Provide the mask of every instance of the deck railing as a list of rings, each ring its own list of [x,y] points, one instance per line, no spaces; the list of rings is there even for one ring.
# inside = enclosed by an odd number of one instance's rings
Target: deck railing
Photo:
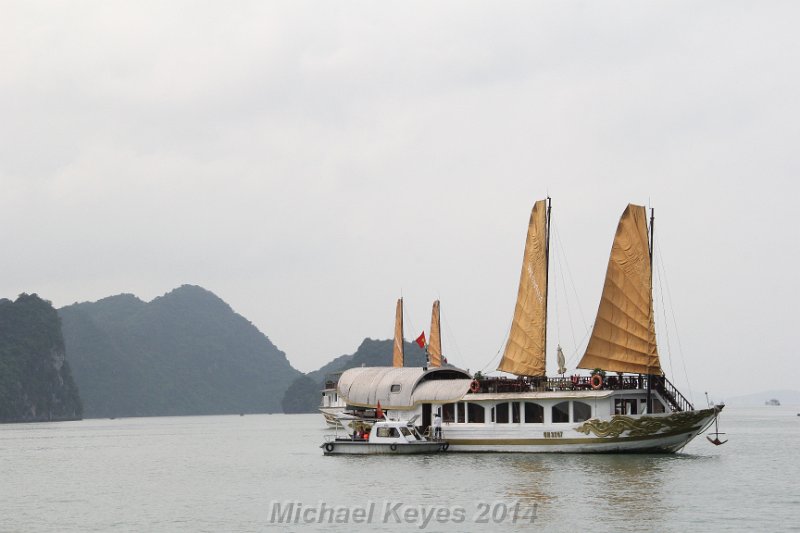
[[[665,377],[657,377],[656,375],[653,385],[653,389],[659,392],[661,396],[665,398],[671,405],[674,411],[689,411],[694,410],[693,404],[687,400],[673,384]]]
[[[480,388],[479,392],[490,392],[494,393],[536,391],[534,392],[557,391],[584,390],[592,389],[591,376],[571,376],[569,377],[525,378],[506,378],[502,377],[492,378],[483,378],[479,380]],[[601,388],[607,390],[626,390],[647,389],[646,376],[607,376],[603,381]]]
[[[477,380],[480,386],[477,392],[499,393],[512,392],[531,392],[592,390],[591,376],[570,376],[568,377],[552,377],[532,378],[526,377],[514,378],[496,377]],[[685,411],[694,410],[693,406],[666,377],[653,376],[653,382],[652,389],[658,392],[671,406],[673,411]],[[611,375],[604,378],[600,387],[601,390],[647,390],[648,375]]]

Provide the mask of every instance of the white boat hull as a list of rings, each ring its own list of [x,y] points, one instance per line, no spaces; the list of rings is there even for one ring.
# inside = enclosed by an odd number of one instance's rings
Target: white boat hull
[[[605,420],[594,419],[580,423],[553,425],[532,429],[518,425],[514,427],[487,427],[483,424],[469,425],[453,425],[445,429],[445,438],[450,444],[450,451],[455,452],[569,453],[673,453],[679,451],[713,422],[718,410],[712,409],[675,413],[665,415],[615,416]]]
[[[338,440],[325,443],[322,447],[325,455],[394,455],[427,454],[439,453],[445,451],[447,447],[445,442],[410,442],[406,444],[374,443],[345,440]]]

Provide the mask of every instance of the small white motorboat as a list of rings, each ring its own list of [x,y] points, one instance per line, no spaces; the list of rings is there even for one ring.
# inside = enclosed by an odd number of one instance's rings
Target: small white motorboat
[[[416,454],[437,453],[446,451],[449,446],[448,442],[441,440],[431,440],[427,439],[419,433],[413,423],[417,416],[407,421],[389,419],[377,420],[366,431],[354,430],[353,434],[341,435],[338,429],[336,434],[326,436],[325,441],[321,446],[325,455],[368,455],[391,454]]]

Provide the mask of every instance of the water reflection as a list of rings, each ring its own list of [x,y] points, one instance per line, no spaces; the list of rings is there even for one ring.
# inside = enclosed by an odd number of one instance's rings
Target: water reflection
[[[557,520],[559,528],[578,527],[591,515],[592,521],[619,529],[656,529],[664,514],[676,511],[665,494],[676,465],[685,460],[682,456],[645,455],[516,455],[493,457],[492,461],[506,474],[507,484],[506,495],[509,500],[517,500],[530,504],[536,503],[540,522],[548,524]]]

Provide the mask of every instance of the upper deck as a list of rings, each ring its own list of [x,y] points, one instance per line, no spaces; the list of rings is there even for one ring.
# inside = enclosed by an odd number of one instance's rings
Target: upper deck
[[[651,390],[658,392],[670,405],[673,411],[689,411],[694,410],[694,406],[663,376],[631,375],[618,375],[606,376],[599,385],[592,383],[592,376],[574,376],[566,377],[520,377],[516,378],[500,377],[494,377],[482,378],[475,380],[478,384],[477,390],[473,387],[468,394],[477,394],[532,393],[530,397],[543,397],[554,396],[558,394],[541,394],[545,393],[559,393],[563,396],[574,393],[583,392],[575,396],[586,396],[586,392],[592,391],[591,396],[605,397],[616,391],[647,391],[649,380]]]

